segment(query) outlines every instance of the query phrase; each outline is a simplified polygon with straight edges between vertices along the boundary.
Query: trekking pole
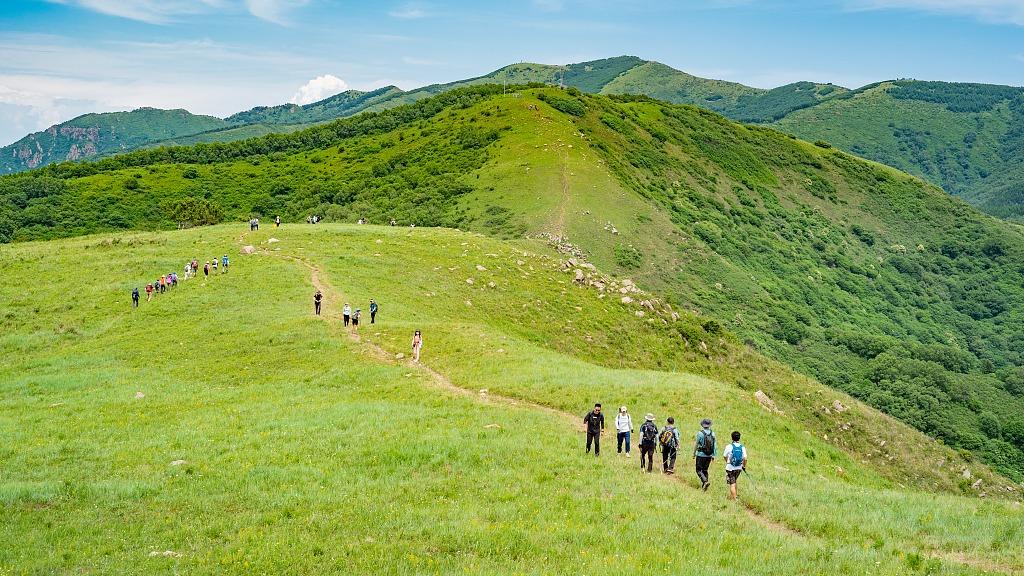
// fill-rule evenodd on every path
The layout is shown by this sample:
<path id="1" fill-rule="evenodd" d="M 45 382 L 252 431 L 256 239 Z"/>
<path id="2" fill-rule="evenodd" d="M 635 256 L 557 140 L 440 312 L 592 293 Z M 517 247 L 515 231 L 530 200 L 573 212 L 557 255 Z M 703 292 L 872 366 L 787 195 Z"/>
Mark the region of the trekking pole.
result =
<path id="1" fill-rule="evenodd" d="M 748 480 L 752 480 L 752 476 L 749 473 L 745 467 L 743 467 L 742 470 L 743 474 L 748 477 Z"/>

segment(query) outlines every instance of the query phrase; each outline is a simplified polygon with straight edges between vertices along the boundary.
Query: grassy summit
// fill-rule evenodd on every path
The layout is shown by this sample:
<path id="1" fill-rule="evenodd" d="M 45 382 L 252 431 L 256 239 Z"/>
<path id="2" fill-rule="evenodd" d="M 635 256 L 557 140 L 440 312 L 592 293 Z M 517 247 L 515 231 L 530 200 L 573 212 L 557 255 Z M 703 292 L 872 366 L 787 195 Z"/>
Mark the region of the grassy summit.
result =
<path id="1" fill-rule="evenodd" d="M 683 345 L 680 336 L 699 337 L 703 320 L 685 312 L 674 322 L 574 282 L 561 257 L 540 241 L 503 241 L 457 231 L 324 224 L 245 233 L 237 224 L 175 232 L 116 234 L 2 246 L 0 253 L 6 280 L 0 287 L 7 329 L 0 338 L 4 445 L 0 483 L 0 567 L 10 572 L 188 573 L 318 572 L 526 574 L 656 570 L 763 574 L 794 573 L 970 574 L 1024 568 L 1017 502 L 958 495 L 954 479 L 968 465 L 992 496 L 1009 496 L 999 478 L 859 403 L 752 354 L 723 332 L 707 353 Z M 607 441 L 600 461 L 583 455 L 579 419 L 594 400 L 678 418 L 687 433 L 704 414 L 714 417 L 719 435 L 739 427 L 750 450 L 753 479 L 743 479 L 741 503 L 726 503 L 719 463 L 710 493 L 700 492 L 683 456 L 677 478 L 640 474 L 636 459 L 615 458 Z M 227 251 L 233 260 L 230 274 L 187 282 L 133 311 L 127 302 L 129 289 L 196 256 L 202 261 Z M 339 309 L 344 301 L 363 308 L 371 296 L 382 304 L 378 325 L 361 325 L 357 339 L 340 326 Z M 425 331 L 424 369 L 395 360 L 415 328 Z M 769 391 L 786 414 L 769 413 L 753 399 L 751 384 Z M 325 318 L 311 316 L 313 285 L 325 289 Z M 816 407 L 839 400 L 848 409 L 827 418 Z M 237 252 L 245 243 L 261 249 L 250 257 Z"/>

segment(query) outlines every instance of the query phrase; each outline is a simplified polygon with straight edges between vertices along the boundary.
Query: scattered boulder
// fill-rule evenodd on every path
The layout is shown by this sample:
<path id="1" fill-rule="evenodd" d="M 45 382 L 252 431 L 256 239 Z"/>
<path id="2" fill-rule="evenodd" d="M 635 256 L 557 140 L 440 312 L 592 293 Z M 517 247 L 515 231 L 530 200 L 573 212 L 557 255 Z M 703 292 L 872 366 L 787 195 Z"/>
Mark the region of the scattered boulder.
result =
<path id="1" fill-rule="evenodd" d="M 487 286 L 491 288 L 496 288 L 496 283 L 492 281 L 491 281 L 489 282 L 488 282 Z"/>
<path id="2" fill-rule="evenodd" d="M 184 460 L 178 459 L 180 460 L 175 460 L 170 463 L 171 466 L 178 466 L 182 465 L 186 463 L 186 461 Z"/>
<path id="3" fill-rule="evenodd" d="M 483 271 L 487 271 L 487 268 L 483 266 L 478 264 L 476 267 L 477 270 L 482 272 Z"/>
<path id="4" fill-rule="evenodd" d="M 149 557 L 157 557 L 161 556 L 166 557 L 172 557 L 176 558 L 181 556 L 181 554 L 170 550 L 166 550 L 162 552 L 155 550 L 149 553 Z"/>
<path id="5" fill-rule="evenodd" d="M 708 354 L 709 350 L 708 346 L 705 341 L 700 341 L 699 346 L 700 350 L 705 354 Z"/>
<path id="6" fill-rule="evenodd" d="M 631 297 L 627 296 L 623 296 L 621 300 L 622 304 L 630 304 L 634 301 Z"/>
<path id="7" fill-rule="evenodd" d="M 468 278 L 464 281 L 469 285 L 473 285 L 474 284 L 474 280 L 472 278 Z"/>
<path id="8" fill-rule="evenodd" d="M 254 246 L 250 245 L 246 245 L 241 248 L 241 253 L 246 255 L 250 255 L 256 253 L 256 249 Z"/>
<path id="9" fill-rule="evenodd" d="M 501 427 L 500 425 L 496 424 L 489 424 L 484 426 L 485 429 L 500 429 Z"/>
<path id="10" fill-rule="evenodd" d="M 781 411 L 777 407 L 773 400 L 765 393 L 761 390 L 757 390 L 754 395 L 754 397 L 764 408 L 773 413 L 781 414 Z"/>
<path id="11" fill-rule="evenodd" d="M 970 480 L 973 476 L 970 470 L 966 468 L 965 468 L 962 473 L 962 478 Z"/>
<path id="12" fill-rule="evenodd" d="M 982 480 L 983 479 L 979 478 L 971 485 L 971 488 L 976 490 L 980 488 L 982 484 Z"/>
<path id="13" fill-rule="evenodd" d="M 639 310 L 635 312 L 635 315 L 640 318 L 642 318 L 645 316 L 645 312 L 641 310 Z"/>
<path id="14" fill-rule="evenodd" d="M 405 354 L 403 353 L 396 353 L 395 356 L 395 358 L 400 360 L 405 358 Z"/>
<path id="15" fill-rule="evenodd" d="M 145 398 L 145 394 L 143 392 L 139 391 L 137 391 L 134 396 L 137 399 L 141 399 Z"/>
<path id="16" fill-rule="evenodd" d="M 268 244 L 277 243 L 281 241 L 275 238 L 271 238 L 267 240 L 267 241 Z"/>
<path id="17" fill-rule="evenodd" d="M 832 403 L 832 407 L 837 413 L 841 413 L 849 409 L 845 406 L 837 399 Z"/>
<path id="18" fill-rule="evenodd" d="M 585 275 L 582 269 L 576 269 L 575 272 L 574 277 L 574 281 L 581 284 L 583 283 L 585 279 Z"/>

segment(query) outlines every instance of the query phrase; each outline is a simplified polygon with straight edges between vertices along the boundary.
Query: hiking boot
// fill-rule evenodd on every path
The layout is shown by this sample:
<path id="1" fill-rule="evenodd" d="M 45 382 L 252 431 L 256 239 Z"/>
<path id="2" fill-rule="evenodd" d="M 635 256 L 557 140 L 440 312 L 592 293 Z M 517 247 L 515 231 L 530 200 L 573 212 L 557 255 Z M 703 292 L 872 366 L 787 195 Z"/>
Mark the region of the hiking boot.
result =
<path id="1" fill-rule="evenodd" d="M 631 458 L 631 454 L 630 452 L 626 452 L 626 456 L 627 458 Z"/>
<path id="2" fill-rule="evenodd" d="M 702 485 L 702 490 L 706 492 L 710 485 L 710 482 L 708 481 L 704 481 Z"/>

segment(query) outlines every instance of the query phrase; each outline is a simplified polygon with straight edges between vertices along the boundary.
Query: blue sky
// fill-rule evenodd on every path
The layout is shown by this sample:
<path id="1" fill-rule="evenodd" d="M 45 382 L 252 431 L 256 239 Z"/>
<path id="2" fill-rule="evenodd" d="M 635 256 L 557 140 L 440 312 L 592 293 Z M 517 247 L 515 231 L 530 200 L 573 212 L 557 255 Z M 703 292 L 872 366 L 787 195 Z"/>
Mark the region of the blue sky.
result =
<path id="1" fill-rule="evenodd" d="M 368 89 L 394 83 L 404 89 L 479 75 L 515 61 L 561 64 L 625 54 L 656 60 L 694 74 L 767 88 L 798 80 L 832 82 L 851 87 L 898 77 L 1024 85 L 1024 0 L 685 0 L 667 3 L 642 0 L 529 0 L 445 2 L 428 0 L 359 2 L 338 0 L 0 0 L 0 145 L 83 113 L 153 106 L 223 116 L 255 106 L 314 100 L 347 88 Z"/>

